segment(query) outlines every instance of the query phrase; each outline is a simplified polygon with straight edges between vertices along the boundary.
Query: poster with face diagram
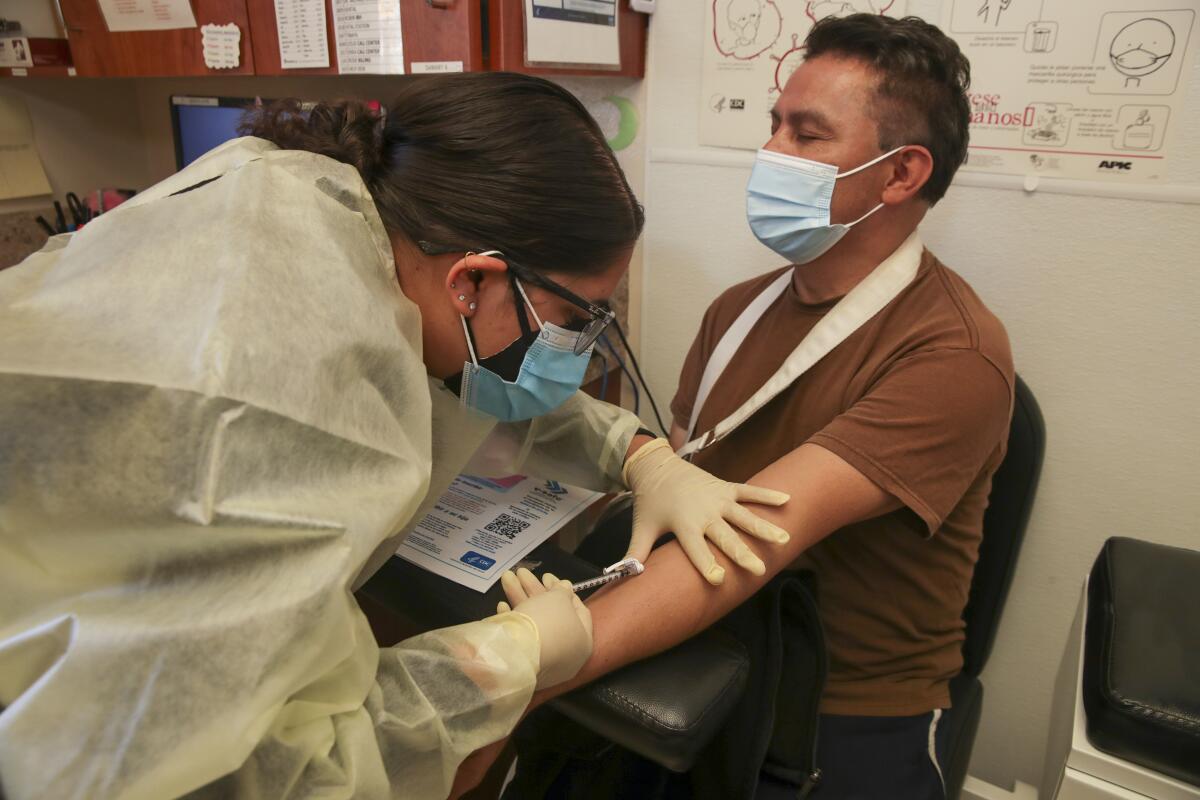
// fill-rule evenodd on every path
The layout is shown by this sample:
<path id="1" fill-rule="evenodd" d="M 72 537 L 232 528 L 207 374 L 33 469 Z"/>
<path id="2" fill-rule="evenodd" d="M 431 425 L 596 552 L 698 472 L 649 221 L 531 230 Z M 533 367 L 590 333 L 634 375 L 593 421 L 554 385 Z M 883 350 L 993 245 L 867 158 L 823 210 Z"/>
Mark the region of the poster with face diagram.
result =
<path id="1" fill-rule="evenodd" d="M 949 0 L 943 14 L 943 28 L 955 38 L 972 64 L 970 150 L 964 170 L 1015 175 L 1040 175 L 1078 179 L 1147 182 L 1168 179 L 1168 163 L 1197 49 L 1198 0 L 1166 3 L 1156 0 Z"/>
<path id="2" fill-rule="evenodd" d="M 895 17 L 919 13 L 917 8 L 931 5 L 928 0 L 704 0 L 706 10 L 703 64 L 700 139 L 702 144 L 748 149 L 760 148 L 770 136 L 770 112 L 792 73 L 803 60 L 801 44 L 816 21 L 828 16 L 845 16 L 856 13 L 877 13 Z"/>
<path id="3" fill-rule="evenodd" d="M 700 139 L 702 144 L 749 149 L 760 148 L 769 136 L 769 111 L 804 58 L 803 39 L 817 20 L 864 12 L 893 16 L 915 15 L 936 24 L 956 41 L 971 63 L 969 156 L 963 171 L 1140 183 L 1166 180 L 1169 161 L 1200 40 L 1200 0 L 843 0 L 706 0 Z"/>

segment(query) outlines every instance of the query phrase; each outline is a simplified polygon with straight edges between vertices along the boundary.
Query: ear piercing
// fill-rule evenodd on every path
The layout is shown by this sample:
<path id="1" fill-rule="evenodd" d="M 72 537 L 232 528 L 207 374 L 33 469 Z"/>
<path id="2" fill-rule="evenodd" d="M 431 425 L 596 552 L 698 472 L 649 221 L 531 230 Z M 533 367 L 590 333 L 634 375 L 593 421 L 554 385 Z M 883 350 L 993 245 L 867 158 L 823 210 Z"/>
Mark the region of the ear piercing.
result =
<path id="1" fill-rule="evenodd" d="M 477 302 L 471 302 L 468 307 L 471 311 L 476 310 L 477 306 Z"/>
<path id="2" fill-rule="evenodd" d="M 458 300 L 460 301 L 464 301 L 466 300 L 466 296 L 462 294 L 458 294 Z"/>

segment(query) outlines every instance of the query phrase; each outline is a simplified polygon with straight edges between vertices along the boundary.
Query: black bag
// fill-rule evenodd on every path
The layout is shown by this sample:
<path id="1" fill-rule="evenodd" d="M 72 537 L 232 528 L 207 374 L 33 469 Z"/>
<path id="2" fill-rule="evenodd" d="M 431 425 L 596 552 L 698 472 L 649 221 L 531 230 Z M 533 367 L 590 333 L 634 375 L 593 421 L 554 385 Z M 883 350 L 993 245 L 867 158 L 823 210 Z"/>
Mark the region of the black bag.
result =
<path id="1" fill-rule="evenodd" d="M 1200 552 L 1125 538 L 1109 538 L 1095 563 L 1089 581 L 1082 692 L 1087 718 L 1088 739 L 1099 749 L 1200 787 L 1200 612 Z"/>
<path id="2" fill-rule="evenodd" d="M 518 756 L 515 778 L 504 793 L 504 799 L 607 800 L 616 797 L 659 798 L 718 798 L 722 800 L 753 799 L 761 772 L 795 787 L 798 798 L 808 795 L 819 776 L 816 764 L 817 709 L 826 678 L 826 655 L 815 595 L 815 580 L 810 573 L 785 572 L 777 576 L 756 595 L 713 626 L 718 635 L 738 640 L 750 656 L 750 672 L 744 694 L 688 773 L 675 773 L 574 723 L 550 705 L 541 707 L 524 721 L 514 735 Z M 630 528 L 624 524 L 624 538 L 592 535 L 576 553 L 596 563 L 610 563 L 620 558 Z M 679 692 L 688 691 L 687 681 L 679 681 Z"/>

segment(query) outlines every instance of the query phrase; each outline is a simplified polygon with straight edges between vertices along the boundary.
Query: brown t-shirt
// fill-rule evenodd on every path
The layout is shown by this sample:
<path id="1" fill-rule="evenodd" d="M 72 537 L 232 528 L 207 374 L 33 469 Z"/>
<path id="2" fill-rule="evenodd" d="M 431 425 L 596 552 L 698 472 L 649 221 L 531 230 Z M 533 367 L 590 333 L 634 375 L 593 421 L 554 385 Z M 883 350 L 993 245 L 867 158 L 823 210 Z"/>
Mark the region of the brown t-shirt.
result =
<path id="1" fill-rule="evenodd" d="M 815 571 L 831 669 L 821 707 L 824 713 L 875 716 L 912 715 L 950 706 L 948 683 L 961 669 L 962 615 L 977 554 L 991 478 L 1003 456 L 1012 409 L 1013 366 L 1006 331 L 964 280 L 924 250 L 916 278 L 892 302 L 727 437 L 697 454 L 694 462 L 725 480 L 742 482 L 797 447 L 810 442 L 835 453 L 905 505 L 899 511 L 840 529 L 804 553 L 797 565 Z M 772 375 L 834 302 L 815 306 L 801 302 L 792 284 L 755 324 L 710 393 L 692 436 L 699 436 L 733 412 Z M 730 288 L 710 306 L 684 365 L 672 410 L 676 423 L 686 428 L 704 368 L 719 339 L 747 305 L 781 273 L 782 269 Z"/>

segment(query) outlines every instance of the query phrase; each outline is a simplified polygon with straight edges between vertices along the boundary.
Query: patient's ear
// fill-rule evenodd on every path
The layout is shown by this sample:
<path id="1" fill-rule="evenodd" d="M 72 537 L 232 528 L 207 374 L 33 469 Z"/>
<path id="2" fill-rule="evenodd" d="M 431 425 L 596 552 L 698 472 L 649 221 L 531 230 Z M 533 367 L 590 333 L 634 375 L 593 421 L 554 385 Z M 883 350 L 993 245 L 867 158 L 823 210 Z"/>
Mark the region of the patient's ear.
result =
<path id="1" fill-rule="evenodd" d="M 490 289 L 493 284 L 503 284 L 499 287 L 507 292 L 507 263 L 495 257 L 470 254 L 458 261 L 448 270 L 445 281 L 445 289 L 448 297 L 457 312 L 465 317 L 472 317 L 478 308 L 481 293 Z"/>
<path id="2" fill-rule="evenodd" d="M 889 205 L 896 205 L 907 201 L 917 195 L 930 178 L 933 167 L 933 157 L 924 146 L 914 145 L 904 149 L 891 160 L 893 167 L 892 176 L 885 185 L 881 201 Z"/>

